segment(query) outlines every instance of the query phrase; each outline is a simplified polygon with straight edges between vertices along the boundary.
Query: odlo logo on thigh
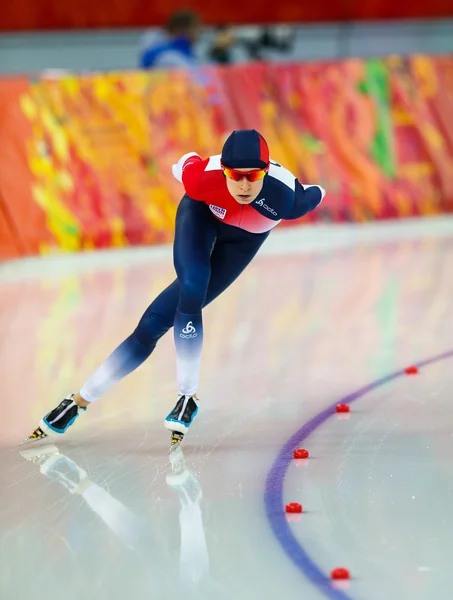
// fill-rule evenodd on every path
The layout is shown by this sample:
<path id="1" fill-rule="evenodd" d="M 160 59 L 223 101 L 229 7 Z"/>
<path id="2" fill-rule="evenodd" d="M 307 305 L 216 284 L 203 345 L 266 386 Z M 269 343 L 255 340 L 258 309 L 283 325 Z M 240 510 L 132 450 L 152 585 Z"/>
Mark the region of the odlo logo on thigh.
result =
<path id="1" fill-rule="evenodd" d="M 186 326 L 182 329 L 182 333 L 180 335 L 181 338 L 190 339 L 188 338 L 193 338 L 197 337 L 196 329 L 193 325 L 192 321 L 189 321 Z"/>

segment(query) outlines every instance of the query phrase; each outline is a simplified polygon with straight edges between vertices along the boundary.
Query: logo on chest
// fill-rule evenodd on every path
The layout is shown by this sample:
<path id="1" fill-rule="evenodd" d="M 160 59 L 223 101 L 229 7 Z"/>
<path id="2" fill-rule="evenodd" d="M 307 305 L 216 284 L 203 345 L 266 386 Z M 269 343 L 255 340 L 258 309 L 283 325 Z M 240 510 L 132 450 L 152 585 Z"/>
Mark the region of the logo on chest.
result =
<path id="1" fill-rule="evenodd" d="M 277 212 L 266 204 L 264 198 L 260 199 L 256 202 L 256 205 L 261 207 L 271 213 L 272 215 L 277 216 Z"/>
<path id="2" fill-rule="evenodd" d="M 227 211 L 223 208 L 221 208 L 212 204 L 209 204 L 209 208 L 214 215 L 221 219 L 224 219 Z"/>

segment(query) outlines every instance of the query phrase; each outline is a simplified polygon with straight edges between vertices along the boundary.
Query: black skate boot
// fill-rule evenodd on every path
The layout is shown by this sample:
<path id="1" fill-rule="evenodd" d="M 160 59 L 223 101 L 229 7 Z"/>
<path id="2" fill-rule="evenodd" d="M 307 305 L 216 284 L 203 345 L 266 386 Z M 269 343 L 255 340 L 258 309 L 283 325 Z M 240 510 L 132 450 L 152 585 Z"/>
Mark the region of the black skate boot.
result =
<path id="1" fill-rule="evenodd" d="M 184 436 L 194 419 L 198 411 L 198 407 L 193 397 L 179 394 L 177 403 L 174 408 L 165 419 L 164 426 L 172 432 L 171 439 L 171 444 L 172 446 L 179 443 L 183 440 Z"/>
<path id="2" fill-rule="evenodd" d="M 65 433 L 68 428 L 72 425 L 79 415 L 80 411 L 86 411 L 86 408 L 81 407 L 76 404 L 73 398 L 75 394 L 71 394 L 62 401 L 56 408 L 51 411 L 40 421 L 39 425 L 32 433 L 22 444 L 43 439 L 50 435 L 56 435 Z"/>

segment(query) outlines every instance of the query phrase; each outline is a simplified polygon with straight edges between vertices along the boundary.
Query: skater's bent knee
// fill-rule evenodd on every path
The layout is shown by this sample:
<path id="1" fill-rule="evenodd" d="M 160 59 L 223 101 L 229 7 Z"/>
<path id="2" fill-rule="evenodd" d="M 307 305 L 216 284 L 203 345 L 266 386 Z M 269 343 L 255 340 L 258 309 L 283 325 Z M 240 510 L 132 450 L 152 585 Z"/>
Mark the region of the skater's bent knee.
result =
<path id="1" fill-rule="evenodd" d="M 205 300 L 209 281 L 208 277 L 201 276 L 183 280 L 180 285 L 180 296 L 178 308 L 181 312 L 188 314 L 192 314 L 201 310 Z"/>
<path id="2" fill-rule="evenodd" d="M 157 341 L 161 337 L 172 327 L 173 323 L 164 317 L 154 313 L 145 313 L 141 319 L 133 333 L 138 342 L 145 347 L 154 347 Z"/>

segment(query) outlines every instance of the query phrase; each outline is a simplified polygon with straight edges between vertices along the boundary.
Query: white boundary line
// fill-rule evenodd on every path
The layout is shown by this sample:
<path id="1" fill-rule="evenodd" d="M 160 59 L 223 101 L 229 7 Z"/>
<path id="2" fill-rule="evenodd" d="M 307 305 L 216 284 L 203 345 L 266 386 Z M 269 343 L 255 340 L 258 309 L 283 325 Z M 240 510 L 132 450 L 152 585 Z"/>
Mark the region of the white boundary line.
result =
<path id="1" fill-rule="evenodd" d="M 272 232 L 260 251 L 258 256 L 322 252 L 328 252 L 338 248 L 357 245 L 394 242 L 427 238 L 453 237 L 453 216 L 432 217 L 381 221 L 363 224 L 317 224 L 284 228 L 278 228 Z M 90 272 L 118 266 L 135 266 L 165 260 L 172 264 L 172 245 L 167 245 L 143 247 L 143 246 L 72 253 L 64 253 L 47 256 L 39 256 L 0 262 L 0 283 L 4 283 L 26 279 L 62 277 L 71 273 Z"/>

